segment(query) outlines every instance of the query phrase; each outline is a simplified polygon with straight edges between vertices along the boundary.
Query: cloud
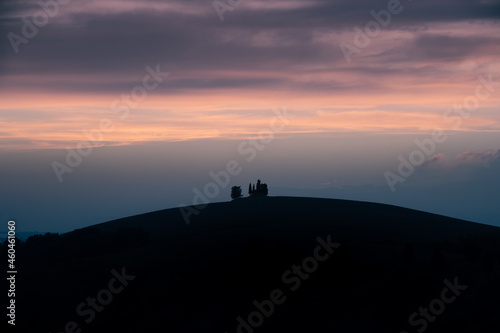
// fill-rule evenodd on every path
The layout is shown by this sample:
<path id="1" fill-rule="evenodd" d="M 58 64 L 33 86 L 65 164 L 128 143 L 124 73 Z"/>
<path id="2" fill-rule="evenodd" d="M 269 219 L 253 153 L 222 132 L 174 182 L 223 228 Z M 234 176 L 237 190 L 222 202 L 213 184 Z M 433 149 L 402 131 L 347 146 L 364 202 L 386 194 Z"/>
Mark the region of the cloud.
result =
<path id="1" fill-rule="evenodd" d="M 467 151 L 457 156 L 458 163 L 471 164 L 488 164 L 500 158 L 500 149 L 496 151 L 477 152 Z"/>
<path id="2" fill-rule="evenodd" d="M 422 165 L 422 167 L 440 168 L 441 167 L 445 166 L 448 164 L 448 160 L 445 154 L 441 153 L 437 153 L 439 154 L 435 154 L 425 161 Z"/>
<path id="3" fill-rule="evenodd" d="M 482 152 L 466 151 L 459 154 L 455 156 L 450 157 L 442 153 L 435 154 L 428 159 L 421 167 L 431 168 L 435 170 L 438 169 L 448 169 L 453 168 L 457 169 L 465 167 L 475 167 L 488 166 L 497 160 L 500 160 L 500 149 L 496 151 L 492 150 Z"/>
<path id="4" fill-rule="evenodd" d="M 59 12 L 26 44 L 20 45 L 21 52 L 15 55 L 6 34 L 10 32 L 21 33 L 23 24 L 21 17 L 35 13 L 39 8 L 36 0 L 2 2 L 0 53 L 0 119 L 21 124 L 26 114 L 33 114 L 32 121 L 42 123 L 63 117 L 67 123 L 57 120 L 53 130 L 58 131 L 60 126 L 85 129 L 93 121 L 83 114 L 94 114 L 95 109 L 108 113 L 110 103 L 118 96 L 128 93 L 144 77 L 144 67 L 158 64 L 172 75 L 150 95 L 144 108 L 158 110 L 158 119 L 152 117 L 147 128 L 154 128 L 167 111 L 172 116 L 168 122 L 169 133 L 178 122 L 190 122 L 191 111 L 200 115 L 228 110 L 228 124 L 233 110 L 258 101 L 270 108 L 288 102 L 306 112 L 322 115 L 322 119 L 307 120 L 308 128 L 301 128 L 300 132 L 320 132 L 333 129 L 422 131 L 434 126 L 453 98 L 470 95 L 475 87 L 477 74 L 494 72 L 496 60 L 494 47 L 499 44 L 500 2 L 468 1 L 421 2 L 403 3 L 404 10 L 348 65 L 339 47 L 342 41 L 352 42 L 356 25 L 362 27 L 373 18 L 369 13 L 387 8 L 387 1 L 348 1 L 306 0 L 244 1 L 232 11 L 226 12 L 224 22 L 220 22 L 211 2 L 198 0 L 188 1 L 124 1 L 73 1 L 59 8 Z M 463 125 L 463 130 L 497 129 L 500 122 L 493 112 L 488 116 L 476 116 Z M 317 111 L 326 109 L 345 110 L 345 114 L 336 116 Z M 36 127 L 25 131 L 28 140 L 35 140 Z M 208 130 L 213 124 L 208 122 L 202 127 L 211 133 L 221 132 Z M 121 142 L 132 138 L 120 138 L 112 141 Z M 17 118 L 11 110 L 21 110 Z M 190 128 L 199 135 L 203 130 Z M 252 125 L 243 132 L 254 130 Z M 69 126 L 70 118 L 76 125 Z M 195 98 L 199 104 L 190 103 Z"/>

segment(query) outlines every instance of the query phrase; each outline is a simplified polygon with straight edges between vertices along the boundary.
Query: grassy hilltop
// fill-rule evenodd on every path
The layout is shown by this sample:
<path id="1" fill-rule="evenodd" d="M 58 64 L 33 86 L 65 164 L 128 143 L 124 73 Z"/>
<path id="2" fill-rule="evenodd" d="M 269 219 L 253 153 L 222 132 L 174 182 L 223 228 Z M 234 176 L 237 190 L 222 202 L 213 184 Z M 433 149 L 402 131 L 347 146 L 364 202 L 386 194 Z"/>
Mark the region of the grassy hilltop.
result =
<path id="1" fill-rule="evenodd" d="M 388 205 L 342 200 L 284 197 L 255 197 L 208 205 L 186 223 L 178 209 L 168 209 L 115 220 L 60 235 L 35 236 L 18 245 L 19 260 L 24 266 L 18 277 L 18 328 L 24 332 L 141 332 L 355 332 L 499 332 L 500 228 Z M 98 301 L 92 307 L 92 297 Z"/>

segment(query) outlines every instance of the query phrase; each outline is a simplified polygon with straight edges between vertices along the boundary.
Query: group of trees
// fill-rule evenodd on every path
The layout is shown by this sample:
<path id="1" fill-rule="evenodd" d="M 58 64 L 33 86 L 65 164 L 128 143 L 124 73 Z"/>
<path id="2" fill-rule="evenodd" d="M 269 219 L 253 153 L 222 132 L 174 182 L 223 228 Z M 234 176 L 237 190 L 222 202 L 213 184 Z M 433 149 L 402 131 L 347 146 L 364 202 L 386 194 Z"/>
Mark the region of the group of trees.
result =
<path id="1" fill-rule="evenodd" d="M 259 179 L 256 184 L 249 184 L 248 192 L 249 196 L 267 196 L 268 194 L 268 189 L 267 184 L 263 183 L 261 183 L 260 179 Z M 233 186 L 231 190 L 231 197 L 232 199 L 236 199 L 242 197 L 242 191 L 241 186 Z"/>
<path id="2" fill-rule="evenodd" d="M 254 183 L 253 188 L 251 182 L 249 185 L 249 189 L 248 191 L 249 195 L 262 195 L 266 196 L 268 195 L 268 191 L 267 184 L 263 183 L 262 184 L 260 180 L 258 180 L 256 186 Z"/>

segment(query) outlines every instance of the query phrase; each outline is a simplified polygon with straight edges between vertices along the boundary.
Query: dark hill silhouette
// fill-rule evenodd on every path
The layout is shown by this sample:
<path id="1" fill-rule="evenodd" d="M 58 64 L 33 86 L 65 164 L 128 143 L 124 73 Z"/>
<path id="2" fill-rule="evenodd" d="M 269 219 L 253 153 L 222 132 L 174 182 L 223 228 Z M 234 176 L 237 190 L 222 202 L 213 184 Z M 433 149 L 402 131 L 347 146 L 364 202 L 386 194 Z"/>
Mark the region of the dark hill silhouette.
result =
<path id="1" fill-rule="evenodd" d="M 63 332 L 67 322 L 75 321 L 84 332 L 237 332 L 238 317 L 246 318 L 257 309 L 254 301 L 263 306 L 263 313 L 272 290 L 281 290 L 287 299 L 262 316 L 263 323 L 252 332 L 415 332 L 425 324 L 422 320 L 413 326 L 409 322 L 409 315 L 430 304 L 441 296 L 445 280 L 468 286 L 442 312 L 426 323 L 426 332 L 498 332 L 500 308 L 498 301 L 500 294 L 500 228 L 388 205 L 342 200 L 284 197 L 256 197 L 208 205 L 186 225 L 178 209 L 168 209 L 120 219 L 77 230 L 68 234 L 39 236 L 19 245 L 18 252 L 24 263 L 23 273 L 18 276 L 19 328 L 24 332 Z M 107 286 L 113 276 L 111 270 L 121 271 L 122 267 L 135 278 L 88 324 L 75 311 L 78 305 Z M 282 277 L 294 265 L 302 265 L 304 259 L 313 256 L 320 237 L 325 242 L 330 234 L 332 242 L 340 245 L 304 279 L 299 279 L 300 287 L 292 291 Z M 240 333 L 250 333 L 250 325 Z"/>

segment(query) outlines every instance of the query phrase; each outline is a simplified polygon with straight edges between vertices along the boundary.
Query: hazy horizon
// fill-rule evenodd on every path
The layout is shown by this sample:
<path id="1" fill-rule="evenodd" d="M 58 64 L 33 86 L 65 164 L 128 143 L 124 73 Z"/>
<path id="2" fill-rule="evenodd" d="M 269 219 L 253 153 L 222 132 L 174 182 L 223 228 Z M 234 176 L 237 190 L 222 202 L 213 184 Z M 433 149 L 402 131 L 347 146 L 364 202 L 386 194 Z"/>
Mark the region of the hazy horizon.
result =
<path id="1" fill-rule="evenodd" d="M 413 135 L 401 135 L 395 149 L 386 149 L 388 140 L 387 136 L 368 136 L 363 140 L 352 138 L 350 154 L 343 152 L 344 141 L 331 138 L 327 147 L 323 146 L 325 138 L 276 138 L 257 153 L 251 163 L 236 149 L 243 141 L 227 141 L 221 140 L 168 143 L 146 143 L 126 146 L 97 148 L 71 173 L 65 174 L 63 182 L 59 183 L 51 165 L 54 160 L 64 161 L 68 152 L 59 150 L 45 150 L 2 153 L 1 173 L 14 176 L 3 180 L 3 188 L 7 189 L 0 200 L 8 205 L 2 205 L 1 216 L 5 219 L 15 219 L 21 231 L 63 232 L 110 220 L 151 211 L 193 204 L 196 189 L 205 194 L 205 184 L 216 183 L 210 173 L 219 174 L 225 170 L 228 161 L 237 161 L 241 169 L 239 175 L 231 176 L 227 187 L 217 186 L 219 194 L 214 197 L 203 195 L 211 202 L 230 201 L 230 186 L 242 186 L 244 196 L 248 196 L 248 184 L 260 179 L 269 185 L 269 196 L 303 196 L 348 199 L 386 203 L 477 222 L 500 226 L 497 221 L 500 216 L 495 195 L 499 178 L 500 159 L 476 164 L 456 158 L 456 153 L 452 147 L 444 149 L 449 164 L 442 167 L 430 164 L 419 167 L 405 183 L 398 184 L 393 194 L 382 175 L 397 162 L 399 151 L 411 148 Z M 472 149 L 477 145 L 464 136 L 462 140 Z M 361 154 L 367 147 L 371 148 L 372 155 Z M 490 195 L 490 200 L 485 200 L 486 194 Z M 220 175 L 221 183 L 226 180 Z"/>

